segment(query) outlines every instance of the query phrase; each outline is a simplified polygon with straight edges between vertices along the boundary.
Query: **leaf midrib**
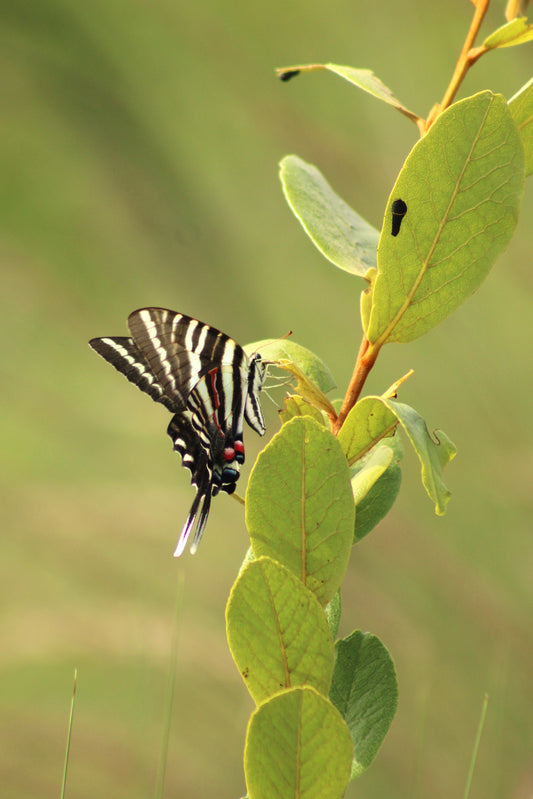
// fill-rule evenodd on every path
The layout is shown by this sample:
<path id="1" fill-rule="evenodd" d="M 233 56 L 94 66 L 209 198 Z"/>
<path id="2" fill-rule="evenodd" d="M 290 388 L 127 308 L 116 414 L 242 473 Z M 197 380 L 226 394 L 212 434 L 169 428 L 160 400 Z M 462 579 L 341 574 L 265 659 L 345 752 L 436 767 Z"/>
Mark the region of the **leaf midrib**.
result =
<path id="1" fill-rule="evenodd" d="M 439 242 L 442 231 L 447 222 L 452 207 L 458 195 L 466 169 L 471 162 L 473 152 L 477 145 L 485 125 L 488 114 L 495 98 L 491 97 L 475 138 L 473 140 L 468 156 L 465 160 L 461 171 L 457 180 L 445 213 L 443 214 L 432 243 L 427 255 L 423 260 L 421 269 L 411 288 L 396 314 L 387 326 L 384 331 L 372 345 L 374 348 L 379 349 L 386 342 L 401 319 L 411 305 L 414 297 L 428 269 L 432 257 Z"/>

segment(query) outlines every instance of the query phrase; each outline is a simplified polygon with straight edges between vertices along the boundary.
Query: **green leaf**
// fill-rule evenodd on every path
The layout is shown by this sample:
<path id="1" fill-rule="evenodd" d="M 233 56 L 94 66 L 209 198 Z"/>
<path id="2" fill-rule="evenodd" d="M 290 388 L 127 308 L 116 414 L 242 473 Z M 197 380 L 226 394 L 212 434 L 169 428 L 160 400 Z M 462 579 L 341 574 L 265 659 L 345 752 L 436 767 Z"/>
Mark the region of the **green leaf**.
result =
<path id="1" fill-rule="evenodd" d="M 295 416 L 310 416 L 323 426 L 327 424 L 322 412 L 300 396 L 298 395 L 292 395 L 284 399 L 285 407 L 278 412 L 282 423 L 285 423 Z"/>
<path id="2" fill-rule="evenodd" d="M 369 284 L 369 286 L 361 292 L 360 299 L 360 311 L 363 330 L 368 330 L 371 312 L 372 311 L 373 291 L 375 281 L 377 274 L 377 269 L 372 269 L 367 273 L 366 278 Z"/>
<path id="3" fill-rule="evenodd" d="M 373 72 L 367 69 L 361 69 L 327 63 L 329 64 L 314 64 L 292 67 L 281 68 L 277 70 L 278 74 L 290 72 L 306 72 L 322 70 L 330 71 L 347 80 L 357 87 L 392 106 L 401 113 L 416 122 L 420 118 L 415 113 L 409 110 L 398 101 L 389 88 L 378 79 Z"/>
<path id="4" fill-rule="evenodd" d="M 396 435 L 382 440 L 379 444 L 372 448 L 368 454 L 357 461 L 352 469 L 353 474 L 351 482 L 356 510 L 354 537 L 354 544 L 367 535 L 390 511 L 399 492 L 401 481 L 401 471 L 398 465 L 403 456 L 403 450 L 400 437 Z"/>
<path id="5" fill-rule="evenodd" d="M 368 491 L 356 504 L 356 513 L 354 539 L 355 544 L 373 530 L 381 520 L 389 513 L 400 490 L 402 475 L 400 467 L 396 462 L 392 461 L 389 466 L 373 484 Z M 359 475 L 351 479 L 353 484 Z"/>
<path id="6" fill-rule="evenodd" d="M 349 463 L 354 463 L 368 454 L 378 442 L 393 433 L 399 421 L 420 459 L 422 470 L 422 481 L 427 493 L 434 502 L 436 513 L 442 515 L 451 495 L 443 482 L 442 469 L 456 454 L 456 448 L 443 431 L 439 431 L 437 441 L 433 440 L 422 417 L 412 408 L 399 402 L 378 397 L 367 397 L 356 403 L 348 415 L 338 435 L 338 439 Z M 384 472 L 393 457 L 378 449 L 373 456 L 375 460 L 363 461 L 362 466 L 369 464 L 368 471 L 357 474 L 352 480 L 356 506 L 365 493 Z M 401 475 L 397 473 L 389 475 L 391 489 L 394 493 L 387 508 L 389 498 L 382 493 L 386 486 L 386 481 L 380 486 L 381 497 L 376 507 L 376 524 L 380 511 L 388 512 L 399 489 Z M 365 530 L 368 520 L 363 517 L 359 522 L 356 516 L 356 540 L 362 537 L 358 530 Z"/>
<path id="7" fill-rule="evenodd" d="M 293 362 L 286 360 L 279 360 L 276 365 L 280 368 L 290 372 L 296 379 L 296 391 L 301 398 L 305 400 L 314 408 L 325 413 L 328 417 L 335 418 L 335 409 L 331 402 L 315 383 L 307 377 L 303 371 Z"/>
<path id="8" fill-rule="evenodd" d="M 287 569 L 279 563 L 267 557 L 261 557 L 246 566 L 241 572 L 231 591 L 226 610 L 227 637 L 232 655 L 254 701 L 260 703 L 281 689 L 307 684 L 326 694 L 329 689 L 333 667 L 333 641 L 322 607 L 314 595 Z"/>
<path id="9" fill-rule="evenodd" d="M 294 155 L 284 158 L 280 164 L 280 176 L 284 193 L 290 207 L 315 245 L 325 257 L 338 267 L 355 275 L 364 277 L 368 269 L 376 267 L 376 251 L 380 233 L 354 211 L 334 192 L 318 169 Z"/>
<path id="10" fill-rule="evenodd" d="M 513 96 L 509 102 L 509 109 L 516 125 L 519 131 L 525 154 L 525 174 L 528 176 L 533 173 L 533 77 L 529 82 L 522 87 L 517 94 Z"/>
<path id="11" fill-rule="evenodd" d="M 341 799 L 349 779 L 352 756 L 352 744 L 349 731 L 339 713 L 330 701 L 308 686 L 282 692 L 257 708 L 251 717 L 248 728 L 244 756 L 246 783 L 250 799 Z"/>
<path id="12" fill-rule="evenodd" d="M 351 481 L 355 505 L 357 506 L 367 494 L 372 487 L 388 468 L 393 460 L 393 453 L 392 449 L 385 445 L 378 444 L 369 452 L 364 464 L 361 468 L 357 470 Z"/>
<path id="13" fill-rule="evenodd" d="M 246 522 L 255 556 L 267 555 L 284 564 L 315 594 L 322 605 L 327 605 L 340 585 L 346 570 L 351 549 L 355 511 L 348 467 L 339 442 L 328 430 L 308 416 L 294 418 L 285 424 L 260 454 L 251 473 L 246 494 Z"/>
<path id="14" fill-rule="evenodd" d="M 356 464 L 356 469 L 351 479 L 352 489 L 356 506 L 361 502 L 371 489 L 376 482 L 390 466 L 394 458 L 394 453 L 391 447 L 381 443 L 373 447 L 367 455 Z M 390 437 L 387 441 L 391 441 Z"/>
<path id="15" fill-rule="evenodd" d="M 324 607 L 324 613 L 333 639 L 335 638 L 338 632 L 342 610 L 341 593 L 339 588 L 328 604 Z"/>
<path id="16" fill-rule="evenodd" d="M 516 46 L 527 42 L 533 40 L 533 25 L 529 25 L 527 21 L 527 17 L 516 18 L 508 22 L 496 30 L 483 42 L 483 46 L 488 49 Z"/>
<path id="17" fill-rule="evenodd" d="M 240 567 L 239 575 L 249 563 L 255 561 L 255 557 L 251 546 L 249 546 L 247 550 L 243 560 Z"/>
<path id="18" fill-rule="evenodd" d="M 361 774 L 371 763 L 375 757 L 391 724 L 397 708 L 398 696 L 397 682 L 393 662 L 387 650 L 376 636 L 356 631 L 346 638 L 337 642 L 335 646 L 335 665 L 330 695 L 330 699 L 346 721 L 351 734 L 354 750 L 351 779 Z"/>
<path id="19" fill-rule="evenodd" d="M 436 431 L 432 438 L 423 419 L 414 409 L 407 405 L 393 400 L 383 400 L 384 404 L 394 413 L 411 443 L 421 463 L 422 483 L 428 495 L 435 504 L 435 512 L 439 515 L 444 515 L 451 493 L 444 484 L 442 470 L 456 455 L 456 447 L 442 430 Z"/>
<path id="20" fill-rule="evenodd" d="M 357 402 L 348 414 L 338 435 L 339 442 L 350 465 L 365 455 L 382 439 L 393 434 L 398 422 L 396 418 L 380 397 L 366 397 Z"/>
<path id="21" fill-rule="evenodd" d="M 243 348 L 249 357 L 259 351 L 263 360 L 267 362 L 274 362 L 282 360 L 289 361 L 298 367 L 301 372 L 323 392 L 327 393 L 337 385 L 330 371 L 321 359 L 305 347 L 285 338 L 286 339 L 269 339 L 256 342 L 247 345 Z"/>
<path id="22" fill-rule="evenodd" d="M 373 72 L 367 69 L 359 69 L 350 67 L 331 64 L 327 64 L 325 67 L 376 98 L 383 101 L 392 106 L 406 116 L 416 122 L 419 117 L 413 112 L 408 109 L 395 97 L 390 89 L 377 78 Z"/>
<path id="23" fill-rule="evenodd" d="M 378 250 L 378 274 L 374 283 L 372 309 L 365 333 L 371 343 L 381 345 L 387 342 L 407 342 L 421 336 L 448 316 L 479 286 L 497 257 L 509 241 L 516 224 L 524 185 L 524 157 L 519 135 L 504 98 L 486 91 L 456 103 L 443 113 L 410 153 L 389 198 Z M 392 202 L 401 198 L 408 206 L 398 236 L 391 236 Z"/>

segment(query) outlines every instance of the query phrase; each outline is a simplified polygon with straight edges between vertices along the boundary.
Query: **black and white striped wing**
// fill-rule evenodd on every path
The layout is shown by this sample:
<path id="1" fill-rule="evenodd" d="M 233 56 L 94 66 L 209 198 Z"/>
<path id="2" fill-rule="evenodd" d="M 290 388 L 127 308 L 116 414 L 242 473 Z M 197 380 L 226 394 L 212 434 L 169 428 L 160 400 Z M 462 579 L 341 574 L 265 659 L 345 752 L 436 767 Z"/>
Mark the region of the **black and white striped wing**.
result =
<path id="1" fill-rule="evenodd" d="M 173 448 L 181 457 L 183 466 L 191 471 L 191 483 L 196 489 L 196 495 L 182 530 L 174 553 L 174 557 L 179 557 L 185 548 L 196 522 L 196 528 L 191 549 L 192 554 L 196 551 L 204 530 L 209 514 L 213 485 L 212 470 L 208 456 L 202 444 L 198 435 L 185 415 L 181 414 L 175 414 L 166 430 L 172 441 Z"/>
<path id="2" fill-rule="evenodd" d="M 229 336 L 210 326 L 183 314 L 160 308 L 144 308 L 133 312 L 128 318 L 128 323 L 133 340 L 148 365 L 156 380 L 162 387 L 165 395 L 174 405 L 176 412 L 185 408 L 190 393 L 199 380 L 213 367 L 230 364 L 234 367 L 236 380 L 242 381 L 242 370 L 248 373 L 249 363 L 244 350 Z"/>
<path id="3" fill-rule="evenodd" d="M 158 402 L 164 404 L 170 411 L 174 411 L 174 405 L 165 393 L 163 387 L 160 385 L 141 352 L 137 348 L 132 338 L 124 337 L 103 337 L 90 340 L 89 344 L 93 349 L 127 378 L 131 382 Z"/>
<path id="4" fill-rule="evenodd" d="M 235 483 L 239 476 L 239 464 L 236 462 L 214 465 L 198 434 L 185 414 L 175 414 L 166 430 L 172 441 L 173 448 L 181 457 L 182 465 L 191 472 L 191 483 L 196 489 L 196 495 L 182 530 L 174 554 L 178 558 L 185 549 L 192 530 L 195 529 L 191 550 L 192 555 L 196 552 L 208 519 L 211 501 L 211 497 L 216 495 L 220 490 L 230 494 L 235 490 Z"/>
<path id="5" fill-rule="evenodd" d="M 239 454 L 242 446 L 244 410 L 246 398 L 241 380 L 235 380 L 233 367 L 227 365 L 212 368 L 196 385 L 189 396 L 187 406 L 191 413 L 191 421 L 205 448 L 211 452 L 215 463 L 228 447 L 232 450 L 227 456 L 226 460 L 233 460 L 236 441 Z"/>
<path id="6" fill-rule="evenodd" d="M 191 481 L 197 492 L 176 547 L 175 556 L 182 554 L 193 529 L 194 533 L 191 553 L 196 551 L 208 518 L 212 496 L 221 491 L 234 492 L 244 458 L 243 430 L 244 420 L 260 435 L 264 435 L 265 427 L 259 396 L 266 368 L 258 353 L 249 360 L 243 349 L 227 335 L 186 315 L 160 308 L 144 308 L 133 312 L 128 319 L 131 337 L 108 337 L 91 339 L 91 347 L 149 396 L 165 405 L 174 415 L 167 429 L 175 450 L 180 454 L 183 466 L 191 471 Z"/>

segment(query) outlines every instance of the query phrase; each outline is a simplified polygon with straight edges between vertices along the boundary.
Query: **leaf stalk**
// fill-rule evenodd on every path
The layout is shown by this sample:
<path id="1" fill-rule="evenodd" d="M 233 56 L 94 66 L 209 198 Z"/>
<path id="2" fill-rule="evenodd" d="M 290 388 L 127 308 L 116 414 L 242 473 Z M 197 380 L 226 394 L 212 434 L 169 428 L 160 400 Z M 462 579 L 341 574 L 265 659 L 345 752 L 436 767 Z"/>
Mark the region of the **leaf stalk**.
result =
<path id="1" fill-rule="evenodd" d="M 451 105 L 461 84 L 470 68 L 480 56 L 489 50 L 482 46 L 475 48 L 473 46 L 482 23 L 490 4 L 490 0 L 477 0 L 474 15 L 450 82 L 440 103 L 435 105 L 431 110 L 425 122 L 424 134 L 434 122 L 439 115 Z"/>

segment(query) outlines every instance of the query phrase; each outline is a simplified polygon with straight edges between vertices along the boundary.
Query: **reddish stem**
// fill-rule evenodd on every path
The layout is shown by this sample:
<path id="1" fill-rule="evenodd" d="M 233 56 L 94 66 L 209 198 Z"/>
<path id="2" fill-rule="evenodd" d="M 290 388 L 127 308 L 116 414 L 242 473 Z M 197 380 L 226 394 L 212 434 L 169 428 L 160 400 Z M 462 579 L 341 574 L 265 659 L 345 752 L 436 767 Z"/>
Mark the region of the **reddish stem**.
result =
<path id="1" fill-rule="evenodd" d="M 365 335 L 363 337 L 353 373 L 341 408 L 334 425 L 332 429 L 335 435 L 338 433 L 348 413 L 358 400 L 365 382 L 377 358 L 380 347 L 376 347 L 371 345 Z"/>
<path id="2" fill-rule="evenodd" d="M 451 105 L 468 70 L 487 49 L 483 46 L 475 48 L 473 46 L 481 25 L 490 4 L 490 0 L 475 0 L 475 10 L 473 18 L 449 85 L 440 104 L 436 104 L 430 111 L 426 120 L 418 119 L 417 124 L 422 137 L 440 114 Z M 363 336 L 353 373 L 339 413 L 336 419 L 331 418 L 332 432 L 337 435 L 343 424 L 349 412 L 358 400 L 365 382 L 377 358 L 381 345 L 371 345 L 367 338 Z"/>
<path id="3" fill-rule="evenodd" d="M 474 15 L 459 57 L 451 80 L 440 104 L 434 106 L 427 118 L 425 128 L 427 131 L 438 115 L 451 105 L 464 78 L 468 70 L 477 59 L 486 51 L 484 47 L 473 48 L 474 43 L 485 15 L 490 4 L 490 0 L 477 0 Z"/>

